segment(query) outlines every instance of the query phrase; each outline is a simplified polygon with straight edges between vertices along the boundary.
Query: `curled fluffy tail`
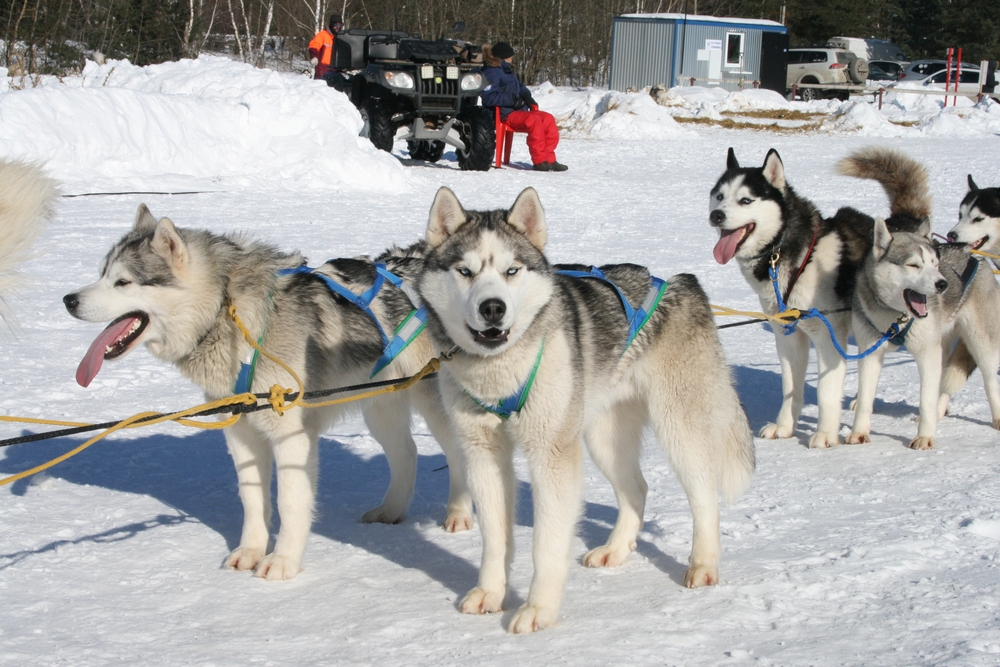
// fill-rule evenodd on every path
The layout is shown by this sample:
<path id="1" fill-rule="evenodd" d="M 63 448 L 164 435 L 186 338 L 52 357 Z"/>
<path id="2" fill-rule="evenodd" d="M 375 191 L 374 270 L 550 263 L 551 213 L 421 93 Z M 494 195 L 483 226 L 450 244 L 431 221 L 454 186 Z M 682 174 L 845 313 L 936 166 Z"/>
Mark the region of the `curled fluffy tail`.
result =
<path id="1" fill-rule="evenodd" d="M 908 215 L 918 220 L 930 219 L 931 211 L 931 197 L 928 186 L 928 174 L 923 166 L 902 152 L 893 149 L 880 147 L 869 147 L 858 150 L 838 163 L 837 171 L 844 175 L 874 180 L 880 183 L 890 199 L 890 216 Z"/>
<path id="2" fill-rule="evenodd" d="M 15 271 L 18 266 L 31 256 L 29 250 L 32 243 L 43 230 L 51 216 L 54 202 L 58 193 L 55 182 L 44 175 L 38 167 L 23 162 L 0 159 L 0 318 L 9 320 L 10 314 L 2 299 L 19 280 Z"/>

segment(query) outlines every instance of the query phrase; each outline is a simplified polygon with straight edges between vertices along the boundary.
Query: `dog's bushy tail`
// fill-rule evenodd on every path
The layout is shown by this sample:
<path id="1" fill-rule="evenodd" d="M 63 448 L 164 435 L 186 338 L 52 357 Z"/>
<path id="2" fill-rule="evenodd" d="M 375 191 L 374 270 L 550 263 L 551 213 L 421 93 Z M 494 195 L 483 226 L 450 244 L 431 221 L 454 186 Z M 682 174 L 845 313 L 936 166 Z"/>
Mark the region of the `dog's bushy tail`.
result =
<path id="1" fill-rule="evenodd" d="M 871 179 L 881 184 L 890 199 L 890 216 L 908 215 L 920 221 L 930 218 L 932 205 L 928 184 L 928 175 L 923 165 L 898 150 L 882 147 L 866 147 L 855 152 L 838 163 L 837 170 L 841 174 L 858 178 Z"/>
<path id="2" fill-rule="evenodd" d="M 38 167 L 24 162 L 0 159 L 0 318 L 10 322 L 11 313 L 2 300 L 18 282 L 17 267 L 31 256 L 30 249 L 32 243 L 44 229 L 51 216 L 55 199 L 58 194 L 55 182 L 44 175 Z"/>

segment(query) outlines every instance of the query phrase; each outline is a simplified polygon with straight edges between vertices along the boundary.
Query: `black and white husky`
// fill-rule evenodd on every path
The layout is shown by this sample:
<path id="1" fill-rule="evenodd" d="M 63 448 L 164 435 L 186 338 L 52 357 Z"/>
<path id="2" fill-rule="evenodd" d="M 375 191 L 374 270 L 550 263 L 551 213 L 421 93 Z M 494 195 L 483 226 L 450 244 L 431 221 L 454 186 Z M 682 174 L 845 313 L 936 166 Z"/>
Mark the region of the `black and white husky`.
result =
<path id="1" fill-rule="evenodd" d="M 639 466 L 642 432 L 651 424 L 688 496 L 694 519 L 693 547 L 684 583 L 690 587 L 716 584 L 720 556 L 719 493 L 732 499 L 747 486 L 755 466 L 752 436 L 723 355 L 706 296 L 693 276 L 680 274 L 664 282 L 651 278 L 646 268 L 629 264 L 602 267 L 603 274 L 580 266 L 574 275 L 558 274 L 542 254 L 547 238 L 545 214 L 534 189 L 523 190 L 509 211 L 466 211 L 448 188 L 440 188 L 432 206 L 426 236 L 428 252 L 417 288 L 430 313 L 428 326 L 438 346 L 457 350 L 441 371 L 442 398 L 466 455 L 471 489 L 484 541 L 479 582 L 460 603 L 462 613 L 479 614 L 500 611 L 506 596 L 512 558 L 516 482 L 512 461 L 514 446 L 521 445 L 530 467 L 534 502 L 533 577 L 526 601 L 510 621 L 510 632 L 529 632 L 555 624 L 564 593 L 573 534 L 580 510 L 582 438 L 595 462 L 613 485 L 620 511 L 607 543 L 584 555 L 585 566 L 615 566 L 626 561 L 641 527 L 647 487 Z"/>
<path id="2" fill-rule="evenodd" d="M 365 313 L 350 296 L 366 294 L 383 275 L 369 259 L 334 259 L 314 271 L 303 271 L 303 257 L 242 236 L 220 236 L 207 231 L 178 228 L 167 218 L 156 219 L 141 205 L 133 228 L 110 250 L 102 265 L 98 281 L 63 298 L 69 313 L 83 320 L 112 323 L 95 339 L 76 373 L 79 384 L 88 385 L 106 359 L 118 358 L 142 343 L 159 359 L 175 364 L 184 375 L 202 388 L 210 401 L 244 391 L 267 392 L 272 385 L 295 386 L 288 373 L 262 355 L 253 365 L 253 351 L 226 313 L 230 305 L 263 347 L 296 371 L 308 392 L 367 382 L 385 347 L 382 332 L 394 332 L 415 309 L 405 292 L 387 280 Z M 312 521 L 316 488 L 319 435 L 347 406 L 292 410 L 281 416 L 270 410 L 247 414 L 224 433 L 235 464 L 245 516 L 240 544 L 226 559 L 226 566 L 270 579 L 289 579 L 298 573 Z M 366 401 L 361 408 L 373 436 L 384 447 L 392 477 L 382 504 L 362 515 L 363 522 L 401 522 L 410 504 L 418 454 L 410 433 L 411 403 L 423 416 L 448 458 L 451 483 L 445 527 L 450 532 L 472 528 L 471 501 L 464 482 L 464 466 L 432 381 L 422 382 L 406 392 L 389 393 Z M 427 333 L 419 333 L 395 360 L 377 374 L 379 380 L 415 374 L 435 354 Z M 375 260 L 404 281 L 413 281 L 423 261 L 420 244 L 404 251 L 392 249 Z M 276 467 L 280 528 L 272 552 L 268 554 L 272 466 Z M 334 294 L 326 278 L 346 288 L 344 294 Z"/>
<path id="3" fill-rule="evenodd" d="M 948 236 L 949 241 L 959 243 L 968 244 L 971 249 L 993 254 L 1000 254 L 1000 187 L 979 188 L 970 174 L 968 178 L 969 191 L 960 204 L 958 224 L 949 231 Z"/>
<path id="4" fill-rule="evenodd" d="M 937 419 L 947 405 L 950 391 L 942 392 L 942 361 L 958 338 L 968 355 L 981 369 L 994 427 L 1000 428 L 1000 385 L 996 376 L 1000 361 L 1000 290 L 988 263 L 971 255 L 968 246 L 956 244 L 938 246 L 929 241 L 930 224 L 923 226 L 918 233 L 902 232 L 891 233 L 880 218 L 874 226 L 874 243 L 859 272 L 853 308 L 853 329 L 859 348 L 867 350 L 884 338 L 894 323 L 893 337 L 859 361 L 859 386 L 854 424 L 848 443 L 869 442 L 872 408 L 885 350 L 904 344 L 916 360 L 920 379 L 920 418 L 917 436 L 909 445 L 915 449 L 928 449 L 934 446 Z"/>
<path id="5" fill-rule="evenodd" d="M 728 151 L 727 168 L 710 193 L 710 223 L 721 234 L 713 253 L 720 265 L 736 259 L 744 276 L 758 296 L 764 313 L 775 314 L 781 311 L 770 271 L 775 273 L 778 292 L 787 308 L 806 311 L 814 308 L 825 313 L 842 348 L 846 345 L 850 324 L 850 309 L 858 267 L 871 247 L 874 219 L 850 207 L 841 208 L 832 218 L 824 218 L 810 201 L 798 195 L 786 180 L 784 165 L 775 149 L 769 150 L 761 167 L 741 168 L 732 149 Z M 819 421 L 815 433 L 810 437 L 809 446 L 820 448 L 838 445 L 846 363 L 838 352 L 825 325 L 818 318 L 799 321 L 791 333 L 775 326 L 776 345 L 781 366 L 783 401 L 776 420 L 761 429 L 761 438 L 791 438 L 802 409 L 810 343 L 817 349 Z M 926 173 L 921 165 L 897 151 L 869 147 L 840 163 L 840 173 L 877 180 L 889 196 L 892 214 L 888 221 L 891 229 L 914 229 L 931 213 Z"/>

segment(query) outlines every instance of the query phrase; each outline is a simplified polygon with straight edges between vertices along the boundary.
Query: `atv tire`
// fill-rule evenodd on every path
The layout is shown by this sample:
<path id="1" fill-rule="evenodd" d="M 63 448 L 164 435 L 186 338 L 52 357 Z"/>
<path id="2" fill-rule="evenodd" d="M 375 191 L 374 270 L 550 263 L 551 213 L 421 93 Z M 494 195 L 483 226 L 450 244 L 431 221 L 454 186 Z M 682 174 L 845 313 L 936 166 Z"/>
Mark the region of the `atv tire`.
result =
<path id="1" fill-rule="evenodd" d="M 433 163 L 440 160 L 445 150 L 445 144 L 441 141 L 418 141 L 408 140 L 407 146 L 411 159 L 424 161 Z"/>
<path id="2" fill-rule="evenodd" d="M 466 150 L 456 150 L 460 169 L 466 171 L 487 171 L 493 163 L 496 143 L 494 117 L 493 113 L 481 106 L 476 106 L 468 109 L 459 116 L 460 137 L 466 145 Z"/>
<path id="3" fill-rule="evenodd" d="M 391 114 L 385 105 L 378 98 L 370 98 L 364 102 L 360 110 L 365 126 L 362 131 L 362 135 L 367 137 L 376 148 L 391 153 L 393 148 L 395 132 L 395 128 L 391 121 Z"/>

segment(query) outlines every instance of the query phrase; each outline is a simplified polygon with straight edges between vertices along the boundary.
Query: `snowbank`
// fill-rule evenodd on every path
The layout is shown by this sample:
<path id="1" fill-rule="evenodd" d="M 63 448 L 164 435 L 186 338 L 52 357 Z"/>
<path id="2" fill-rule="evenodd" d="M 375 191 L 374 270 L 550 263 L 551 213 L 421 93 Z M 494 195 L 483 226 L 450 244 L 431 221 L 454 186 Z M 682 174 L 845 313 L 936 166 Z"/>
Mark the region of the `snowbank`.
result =
<path id="1" fill-rule="evenodd" d="M 260 69 L 218 57 L 203 57 L 138 68 L 125 61 L 110 61 L 104 65 L 88 62 L 81 76 L 44 82 L 40 87 L 0 93 L 0 154 L 47 162 L 51 174 L 66 184 L 67 190 L 100 189 L 223 189 L 229 187 L 273 187 L 275 183 L 292 189 L 345 188 L 384 191 L 409 189 L 408 177 L 396 159 L 376 149 L 358 134 L 363 122 L 347 98 L 319 81 Z"/>
<path id="2" fill-rule="evenodd" d="M 557 88 L 550 83 L 545 83 L 534 90 L 533 94 L 541 109 L 553 114 L 563 136 L 570 138 L 590 138 L 616 140 L 661 139 L 688 136 L 697 136 L 695 132 L 682 126 L 674 119 L 669 111 L 659 105 L 646 93 L 624 93 L 599 89 L 579 89 Z"/>

